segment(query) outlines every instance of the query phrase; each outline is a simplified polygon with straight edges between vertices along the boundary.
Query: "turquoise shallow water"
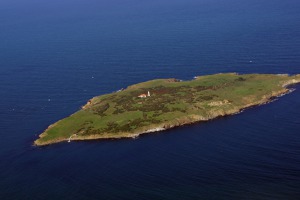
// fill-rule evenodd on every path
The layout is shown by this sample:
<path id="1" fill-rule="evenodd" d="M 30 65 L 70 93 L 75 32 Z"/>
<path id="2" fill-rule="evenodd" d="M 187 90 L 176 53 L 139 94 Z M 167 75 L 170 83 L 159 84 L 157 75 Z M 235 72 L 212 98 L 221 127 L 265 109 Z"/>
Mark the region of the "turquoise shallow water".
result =
<path id="1" fill-rule="evenodd" d="M 300 89 L 297 85 L 294 92 L 266 105 L 250 109 L 238 115 L 231 116 L 205 123 L 182 127 L 155 134 L 148 134 L 135 139 L 62 143 L 41 148 L 33 147 L 32 143 L 48 125 L 76 111 L 91 97 L 111 92 L 135 83 L 151 79 L 172 77 L 187 80 L 195 76 L 224 72 L 253 73 L 300 73 L 300 2 L 291 0 L 280 1 L 212 0 L 165 0 L 155 1 L 119 0 L 107 1 L 81 0 L 45 1 L 29 0 L 25 2 L 20 0 L 7 1 L 0 1 L 0 137 L 0 199 L 195 199 L 299 199 L 300 177 Z"/>

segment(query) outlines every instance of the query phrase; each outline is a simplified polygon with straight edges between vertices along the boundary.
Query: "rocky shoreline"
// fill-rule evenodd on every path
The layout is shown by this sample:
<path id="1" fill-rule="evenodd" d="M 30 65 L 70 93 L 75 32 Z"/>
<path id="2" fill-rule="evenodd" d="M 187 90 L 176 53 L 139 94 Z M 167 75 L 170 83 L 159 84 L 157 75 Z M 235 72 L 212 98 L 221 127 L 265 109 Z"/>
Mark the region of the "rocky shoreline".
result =
<path id="1" fill-rule="evenodd" d="M 43 146 L 55 143 L 67 141 L 93 140 L 98 139 L 114 139 L 131 138 L 135 138 L 143 134 L 163 131 L 177 127 L 207 121 L 226 116 L 233 115 L 237 114 L 249 108 L 256 106 L 262 105 L 273 101 L 279 97 L 284 95 L 293 91 L 294 90 L 287 87 L 296 84 L 300 82 L 300 75 L 296 75 L 291 79 L 280 83 L 280 88 L 277 88 L 277 91 L 272 91 L 260 97 L 260 99 L 243 105 L 237 106 L 232 106 L 230 102 L 226 100 L 210 102 L 209 105 L 216 107 L 216 109 L 208 110 L 204 116 L 200 114 L 195 113 L 182 116 L 159 123 L 140 127 L 131 132 L 124 132 L 120 131 L 114 134 L 103 132 L 100 134 L 91 134 L 87 135 L 73 134 L 67 138 L 64 136 L 62 136 L 47 140 L 40 140 L 43 138 L 48 136 L 48 131 L 57 126 L 62 120 L 59 121 L 49 126 L 39 137 L 39 139 L 34 142 L 34 146 Z M 90 108 L 99 103 L 99 100 L 97 103 L 96 97 L 92 97 L 83 107 L 82 105 L 82 110 L 90 109 Z M 231 105 L 231 107 L 227 109 L 221 107 L 225 105 Z M 74 114 L 70 116 L 71 118 Z"/>
<path id="2" fill-rule="evenodd" d="M 263 96 L 263 98 L 255 102 L 250 103 L 246 105 L 238 107 L 228 110 L 217 110 L 213 112 L 209 113 L 207 117 L 204 117 L 200 115 L 189 115 L 156 125 L 152 125 L 144 127 L 138 129 L 132 133 L 126 132 L 119 132 L 118 135 L 107 133 L 96 135 L 92 135 L 84 136 L 76 135 L 72 136 L 72 141 L 88 140 L 103 139 L 114 139 L 131 138 L 135 138 L 143 134 L 163 131 L 177 127 L 207 121 L 226 116 L 238 114 L 244 110 L 252 107 L 262 105 L 270 102 L 279 97 L 294 91 L 291 89 L 286 88 L 291 85 L 296 84 L 300 82 L 300 78 L 298 79 L 293 79 L 286 82 L 282 84 L 282 90 L 278 91 L 275 91 L 268 95 Z M 39 146 L 43 146 L 55 143 L 67 141 L 69 140 L 65 138 L 57 138 L 54 140 L 50 140 L 46 142 L 40 143 L 37 139 L 34 143 L 34 145 Z M 41 138 L 45 136 L 47 130 L 55 126 L 59 122 L 56 122 L 48 127 L 40 137 Z M 87 104 L 82 107 L 84 109 L 91 105 L 91 100 L 89 100 Z"/>

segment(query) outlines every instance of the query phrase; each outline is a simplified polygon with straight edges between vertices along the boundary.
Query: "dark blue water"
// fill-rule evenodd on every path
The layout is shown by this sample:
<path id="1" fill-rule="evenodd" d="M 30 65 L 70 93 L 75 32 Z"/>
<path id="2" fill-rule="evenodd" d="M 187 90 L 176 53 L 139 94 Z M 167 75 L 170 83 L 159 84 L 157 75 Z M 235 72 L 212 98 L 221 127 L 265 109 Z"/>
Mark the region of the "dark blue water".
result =
<path id="1" fill-rule="evenodd" d="M 209 122 L 179 128 L 155 134 L 144 135 L 136 139 L 62 143 L 41 148 L 33 147 L 32 143 L 48 125 L 76 111 L 90 98 L 97 95 L 111 92 L 131 84 L 157 78 L 169 78 L 190 79 L 194 76 L 224 72 L 255 73 L 300 73 L 300 4 L 298 0 L 171 0 L 25 0 L 0 0 L 0 7 L 0 184 L 0 199 L 171 199 L 283 199 L 300 199 L 300 86 L 296 86 L 296 91 L 270 104 L 250 109 L 240 114 Z"/>

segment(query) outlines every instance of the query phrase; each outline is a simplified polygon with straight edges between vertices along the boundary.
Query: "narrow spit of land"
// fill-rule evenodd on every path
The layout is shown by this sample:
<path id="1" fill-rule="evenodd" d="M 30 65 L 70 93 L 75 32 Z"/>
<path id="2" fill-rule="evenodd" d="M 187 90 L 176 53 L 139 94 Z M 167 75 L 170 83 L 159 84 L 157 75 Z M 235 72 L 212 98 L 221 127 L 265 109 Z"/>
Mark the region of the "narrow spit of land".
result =
<path id="1" fill-rule="evenodd" d="M 159 79 L 141 83 L 130 86 L 126 89 L 92 98 L 82 109 L 68 117 L 57 122 L 49 126 L 39 137 L 33 144 L 40 146 L 64 141 L 118 138 L 136 137 L 141 134 L 163 130 L 192 123 L 210 120 L 218 117 L 235 114 L 246 108 L 266 103 L 274 98 L 287 93 L 291 90 L 286 87 L 300 82 L 300 75 L 291 76 L 284 74 L 247 74 L 241 75 L 234 73 L 227 73 L 225 74 L 219 74 L 195 77 L 194 80 L 186 81 L 182 81 L 175 79 Z"/>

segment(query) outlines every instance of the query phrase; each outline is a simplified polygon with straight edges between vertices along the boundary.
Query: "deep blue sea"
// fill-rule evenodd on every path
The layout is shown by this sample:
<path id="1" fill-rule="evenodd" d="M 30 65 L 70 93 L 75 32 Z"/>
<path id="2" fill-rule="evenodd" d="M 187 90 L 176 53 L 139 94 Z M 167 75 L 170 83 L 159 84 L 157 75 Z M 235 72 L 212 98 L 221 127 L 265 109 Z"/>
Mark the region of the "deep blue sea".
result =
<path id="1" fill-rule="evenodd" d="M 300 0 L 25 0 L 0 0 L 0 200 L 22 199 L 65 200 L 72 199 L 125 200 L 300 200 L 300 86 L 295 86 L 295 91 L 269 104 L 249 109 L 239 114 L 208 122 L 178 128 L 133 139 L 61 143 L 40 148 L 32 146 L 33 142 L 48 125 L 75 112 L 92 97 L 111 92 L 135 83 L 158 78 L 175 78 L 187 80 L 195 76 L 225 72 L 252 73 L 300 73 Z"/>

